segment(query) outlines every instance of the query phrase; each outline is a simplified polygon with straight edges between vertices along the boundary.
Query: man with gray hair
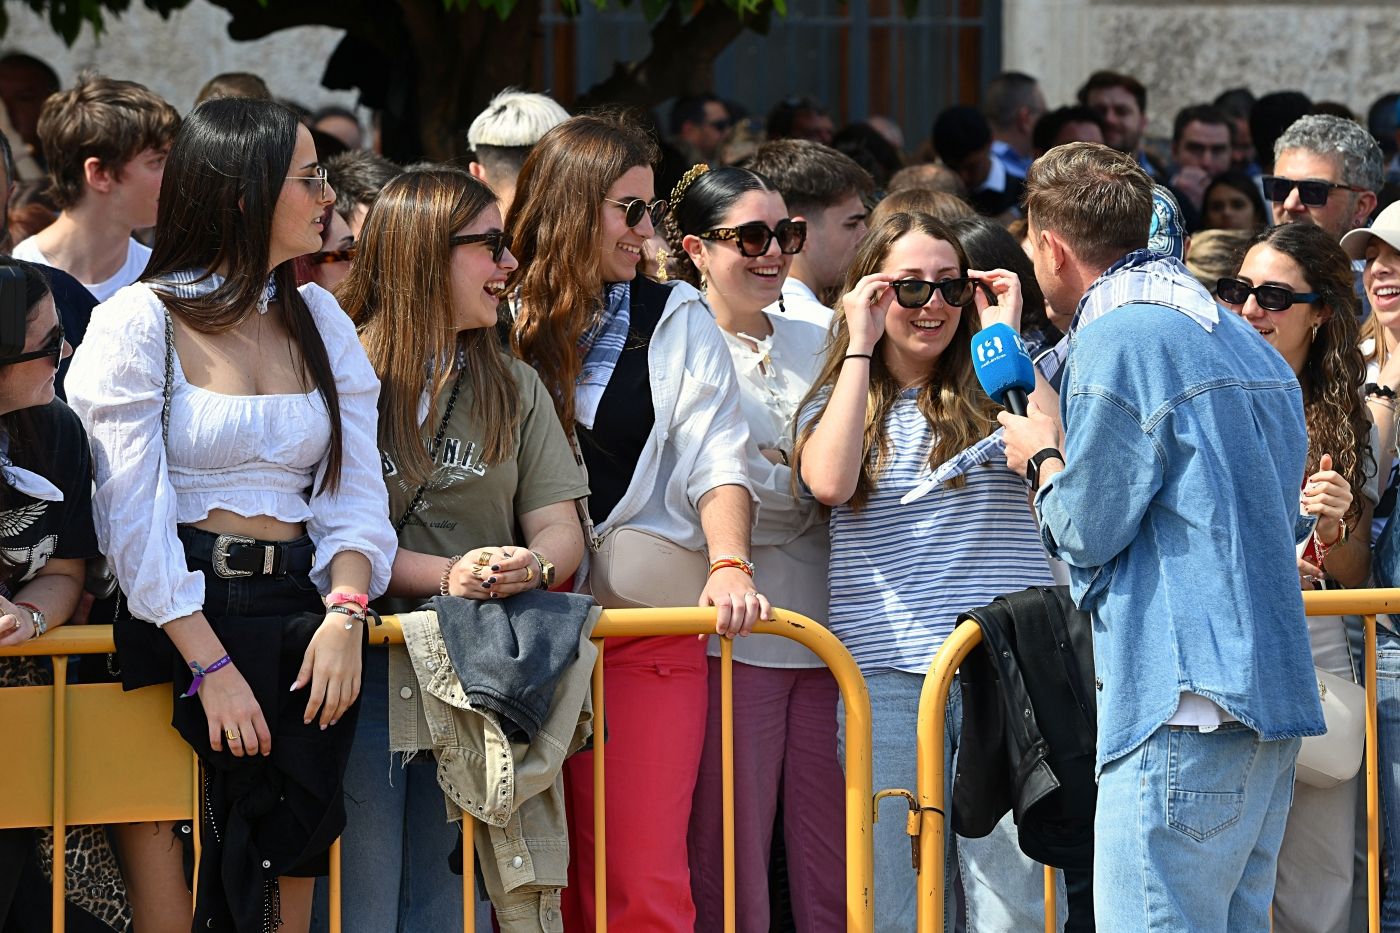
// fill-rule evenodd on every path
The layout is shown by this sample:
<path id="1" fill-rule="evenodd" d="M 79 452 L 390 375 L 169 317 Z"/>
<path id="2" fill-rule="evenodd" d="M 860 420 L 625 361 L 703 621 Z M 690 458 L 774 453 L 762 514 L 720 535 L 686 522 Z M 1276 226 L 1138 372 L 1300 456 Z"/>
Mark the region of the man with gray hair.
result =
<path id="1" fill-rule="evenodd" d="M 498 197 L 502 216 L 508 215 L 513 200 L 517 177 L 531 149 L 546 132 L 569 118 L 568 111 L 547 95 L 527 92 L 514 88 L 506 88 L 495 96 L 484 111 L 474 119 L 468 130 L 468 141 L 475 157 L 468 167 L 472 175 L 489 185 Z"/>
<path id="2" fill-rule="evenodd" d="M 1033 132 L 1036 122 L 1048 111 L 1045 98 L 1036 78 L 1020 72 L 1008 71 L 995 76 L 987 85 L 984 95 L 983 111 L 993 131 L 992 155 L 1002 162 L 1009 174 L 1024 179 L 1034 157 Z"/>
<path id="3" fill-rule="evenodd" d="M 1263 196 L 1271 202 L 1274 223 L 1314 223 L 1339 240 L 1347 231 L 1365 226 L 1377 203 L 1377 193 L 1385 180 L 1381 148 L 1368 131 L 1354 121 L 1330 115 L 1306 115 L 1295 122 L 1277 139 L 1273 174 L 1262 177 Z"/>

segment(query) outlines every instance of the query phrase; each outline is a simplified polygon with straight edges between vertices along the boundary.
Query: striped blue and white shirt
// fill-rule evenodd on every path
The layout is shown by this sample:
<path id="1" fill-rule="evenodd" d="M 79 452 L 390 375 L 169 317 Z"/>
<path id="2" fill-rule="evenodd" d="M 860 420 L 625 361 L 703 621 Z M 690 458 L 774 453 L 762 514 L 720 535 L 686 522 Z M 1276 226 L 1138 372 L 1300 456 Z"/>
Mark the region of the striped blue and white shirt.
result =
<path id="1" fill-rule="evenodd" d="M 830 599 L 829 629 L 845 644 L 864 673 L 888 669 L 924 674 L 961 612 L 989 604 L 996 596 L 1054 582 L 1022 479 L 1008 469 L 999 432 L 962 451 L 936 471 L 945 479 L 962 473 L 967 481 L 960 489 L 939 486 L 906 506 L 899 499 L 930 475 L 928 454 L 933 442 L 931 427 L 917 405 L 917 390 L 911 388 L 893 407 L 884 425 L 891 445 L 872 495 L 859 512 L 846 505 L 833 508 L 830 522 L 831 552 L 828 575 Z M 820 407 L 819 401 L 802 414 L 810 418 Z"/>

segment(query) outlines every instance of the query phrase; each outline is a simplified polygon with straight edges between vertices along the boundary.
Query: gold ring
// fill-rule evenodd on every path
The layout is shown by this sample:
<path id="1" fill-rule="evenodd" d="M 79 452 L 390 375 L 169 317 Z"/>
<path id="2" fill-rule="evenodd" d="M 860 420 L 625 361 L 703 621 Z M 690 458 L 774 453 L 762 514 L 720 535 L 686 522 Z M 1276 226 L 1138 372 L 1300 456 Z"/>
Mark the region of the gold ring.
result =
<path id="1" fill-rule="evenodd" d="M 236 730 L 229 729 L 225 729 L 224 732 L 225 737 L 230 741 L 239 741 L 241 738 L 241 732 Z"/>
<path id="2" fill-rule="evenodd" d="M 533 567 L 527 566 L 527 570 L 526 575 L 524 582 L 529 582 L 533 580 L 534 574 Z"/>

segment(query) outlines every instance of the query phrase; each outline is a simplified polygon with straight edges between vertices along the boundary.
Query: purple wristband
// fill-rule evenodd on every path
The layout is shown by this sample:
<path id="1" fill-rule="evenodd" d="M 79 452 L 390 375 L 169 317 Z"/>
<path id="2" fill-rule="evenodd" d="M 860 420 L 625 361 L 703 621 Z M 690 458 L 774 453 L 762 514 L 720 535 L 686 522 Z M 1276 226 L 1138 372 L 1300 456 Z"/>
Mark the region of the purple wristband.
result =
<path id="1" fill-rule="evenodd" d="M 205 668 L 193 661 L 189 662 L 189 667 L 194 673 L 191 685 L 181 698 L 189 698 L 196 694 L 205 677 L 231 664 L 231 657 L 225 655 Z"/>

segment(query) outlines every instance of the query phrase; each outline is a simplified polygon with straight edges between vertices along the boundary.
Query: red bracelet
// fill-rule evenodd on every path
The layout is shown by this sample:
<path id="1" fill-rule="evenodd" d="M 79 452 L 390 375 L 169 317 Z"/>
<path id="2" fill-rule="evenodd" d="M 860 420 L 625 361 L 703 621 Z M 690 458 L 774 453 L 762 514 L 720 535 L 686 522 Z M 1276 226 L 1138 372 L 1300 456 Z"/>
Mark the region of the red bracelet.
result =
<path id="1" fill-rule="evenodd" d="M 747 559 L 737 556 L 725 556 L 716 559 L 710 564 L 709 574 L 713 574 L 716 570 L 731 568 L 738 569 L 753 578 L 755 571 L 755 565 Z"/>
<path id="2" fill-rule="evenodd" d="M 333 591 L 324 598 L 324 604 L 328 609 L 337 605 L 354 604 L 362 614 L 368 607 L 370 597 L 366 594 L 337 591 Z"/>

